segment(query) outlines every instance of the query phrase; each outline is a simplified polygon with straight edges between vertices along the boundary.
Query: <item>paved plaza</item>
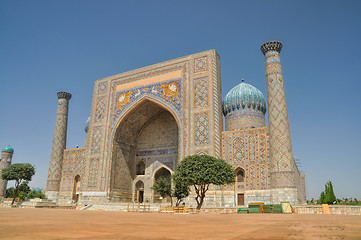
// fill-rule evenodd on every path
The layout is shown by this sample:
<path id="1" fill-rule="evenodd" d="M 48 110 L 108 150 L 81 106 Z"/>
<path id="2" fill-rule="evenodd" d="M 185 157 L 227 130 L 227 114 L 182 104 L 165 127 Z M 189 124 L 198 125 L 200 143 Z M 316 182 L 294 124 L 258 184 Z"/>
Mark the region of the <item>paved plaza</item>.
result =
<path id="1" fill-rule="evenodd" d="M 0 208 L 0 239 L 124 239 L 134 240 L 141 239 L 223 239 L 230 239 L 234 240 L 242 239 L 277 240 L 290 239 L 294 240 L 303 239 L 307 240 L 318 239 L 361 239 L 361 216 L 342 215 L 272 214 L 220 214 L 212 213 L 190 214 L 133 213 L 114 211 L 88 211 L 53 209 L 28 209 Z"/>

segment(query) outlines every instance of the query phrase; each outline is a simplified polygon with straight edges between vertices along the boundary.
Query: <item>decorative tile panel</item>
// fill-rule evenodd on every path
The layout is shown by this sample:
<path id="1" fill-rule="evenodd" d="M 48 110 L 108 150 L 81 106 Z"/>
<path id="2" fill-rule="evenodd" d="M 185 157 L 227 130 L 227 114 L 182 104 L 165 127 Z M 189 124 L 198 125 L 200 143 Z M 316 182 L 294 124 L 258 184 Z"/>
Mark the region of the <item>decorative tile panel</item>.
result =
<path id="1" fill-rule="evenodd" d="M 102 94 L 106 92 L 107 90 L 107 82 L 102 82 L 98 84 L 98 94 Z"/>
<path id="2" fill-rule="evenodd" d="M 113 115 L 113 120 L 116 119 L 127 106 L 129 104 L 140 97 L 146 93 L 149 94 L 154 95 L 163 99 L 167 102 L 171 103 L 179 112 L 182 106 L 182 102 L 181 79 L 175 79 L 148 85 L 146 86 L 129 89 L 116 92 L 114 112 Z"/>
<path id="3" fill-rule="evenodd" d="M 194 81 L 195 89 L 195 108 L 202 108 L 207 107 L 208 103 L 208 88 L 207 79 L 206 77 L 204 78 L 197 79 Z"/>
<path id="4" fill-rule="evenodd" d="M 99 160 L 97 159 L 91 159 L 90 162 L 89 168 L 88 187 L 93 187 L 97 186 L 99 164 Z"/>
<path id="5" fill-rule="evenodd" d="M 209 137 L 208 124 L 209 126 L 208 118 L 207 114 L 197 114 L 195 117 L 195 144 L 198 145 L 205 145 L 209 143 Z"/>
<path id="6" fill-rule="evenodd" d="M 245 150 L 244 139 L 240 137 L 238 137 L 233 140 L 233 161 L 241 162 L 245 160 Z"/>
<path id="7" fill-rule="evenodd" d="M 267 189 L 268 185 L 267 187 L 268 183 L 267 185 L 268 179 L 268 169 L 266 165 L 265 164 L 261 164 L 260 166 L 259 175 L 259 181 L 260 189 Z"/>
<path id="8" fill-rule="evenodd" d="M 99 153 L 100 151 L 101 146 L 102 142 L 102 129 L 104 128 L 100 127 L 95 127 L 94 130 L 92 144 L 92 153 Z"/>
<path id="9" fill-rule="evenodd" d="M 255 189 L 257 185 L 257 167 L 255 165 L 251 165 L 248 170 L 248 181 L 246 181 L 248 186 L 248 189 Z"/>
<path id="10" fill-rule="evenodd" d="M 96 105 L 95 122 L 100 122 L 102 121 L 104 117 L 105 105 L 105 97 L 100 97 L 102 98 L 99 98 Z"/>
<path id="11" fill-rule="evenodd" d="M 207 71 L 208 67 L 207 58 L 206 56 L 204 57 L 198 58 L 194 60 L 194 73 L 198 73 L 200 72 Z"/>

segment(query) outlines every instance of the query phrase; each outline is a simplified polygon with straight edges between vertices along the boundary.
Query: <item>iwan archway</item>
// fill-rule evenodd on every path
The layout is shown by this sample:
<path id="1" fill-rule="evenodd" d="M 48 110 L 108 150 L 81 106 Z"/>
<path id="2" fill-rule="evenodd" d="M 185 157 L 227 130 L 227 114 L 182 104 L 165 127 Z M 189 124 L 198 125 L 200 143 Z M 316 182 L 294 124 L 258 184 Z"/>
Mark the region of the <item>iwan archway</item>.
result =
<path id="1" fill-rule="evenodd" d="M 178 154 L 179 150 L 179 129 L 177 121 L 169 108 L 161 103 L 148 98 L 143 98 L 129 109 L 121 118 L 114 133 L 112 143 L 112 155 L 111 176 L 110 193 L 111 201 L 116 202 L 139 202 L 139 191 L 142 191 L 142 202 L 154 202 L 154 191 L 150 190 L 154 182 L 154 173 L 162 167 L 165 167 L 173 172 L 175 169 L 179 160 Z M 140 181 L 143 183 L 142 187 L 138 186 Z"/>

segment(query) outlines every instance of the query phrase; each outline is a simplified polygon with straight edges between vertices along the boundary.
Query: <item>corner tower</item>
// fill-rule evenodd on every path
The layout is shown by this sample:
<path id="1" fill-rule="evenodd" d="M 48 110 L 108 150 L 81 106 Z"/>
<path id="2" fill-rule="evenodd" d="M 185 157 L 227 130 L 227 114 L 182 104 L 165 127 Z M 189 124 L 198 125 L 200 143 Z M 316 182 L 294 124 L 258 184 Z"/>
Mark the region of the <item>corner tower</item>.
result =
<path id="1" fill-rule="evenodd" d="M 15 150 L 11 147 L 10 146 L 3 148 L 1 152 L 0 167 L 0 174 L 2 170 L 2 169 L 7 168 L 11 163 L 14 151 Z M 6 193 L 7 181 L 8 180 L 2 180 L 0 177 L 0 197 L 4 197 Z"/>
<path id="2" fill-rule="evenodd" d="M 283 46 L 281 42 L 275 41 L 270 41 L 261 45 L 260 48 L 265 57 L 267 86 L 268 116 L 270 132 L 270 165 L 271 187 L 273 189 L 273 202 L 286 201 L 291 201 L 291 204 L 298 203 L 294 201 L 298 198 L 297 185 L 298 174 L 296 174 L 297 168 L 294 162 L 293 155 L 290 131 L 288 115 L 283 78 L 280 59 L 280 52 Z"/>
<path id="3" fill-rule="evenodd" d="M 49 168 L 46 191 L 48 199 L 53 200 L 57 200 L 60 184 L 62 168 L 63 160 L 63 154 L 66 147 L 67 126 L 68 112 L 68 104 L 70 99 L 72 95 L 66 92 L 57 92 L 58 102 L 57 113 L 52 146 Z"/>

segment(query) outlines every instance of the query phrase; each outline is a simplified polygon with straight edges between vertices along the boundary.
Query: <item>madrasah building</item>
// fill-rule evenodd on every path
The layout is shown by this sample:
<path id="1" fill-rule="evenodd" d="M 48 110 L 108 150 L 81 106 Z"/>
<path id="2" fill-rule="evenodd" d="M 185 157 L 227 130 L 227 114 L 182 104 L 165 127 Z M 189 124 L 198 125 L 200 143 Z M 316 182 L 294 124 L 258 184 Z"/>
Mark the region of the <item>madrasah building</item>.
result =
<path id="1" fill-rule="evenodd" d="M 46 190 L 48 198 L 60 204 L 74 203 L 85 204 L 102 204 L 134 202 L 157 203 L 165 203 L 170 199 L 162 199 L 159 194 L 150 188 L 161 175 L 168 179 L 175 170 L 178 163 L 187 156 L 197 154 L 207 154 L 224 160 L 234 166 L 236 179 L 234 184 L 222 186 L 211 186 L 207 193 L 203 207 L 232 207 L 253 202 L 276 203 L 287 201 L 294 205 L 306 203 L 305 176 L 301 174 L 295 162 L 292 149 L 289 121 L 280 58 L 282 43 L 277 41 L 263 43 L 260 48 L 265 58 L 266 67 L 267 101 L 261 91 L 243 81 L 230 90 L 222 101 L 221 86 L 220 58 L 215 50 L 206 51 L 130 71 L 95 81 L 90 117 L 86 124 L 85 148 L 66 149 L 66 144 L 68 109 L 71 94 L 66 92 L 58 92 L 58 100 L 56 120 Z M 186 206 L 197 206 L 192 195 L 185 199 Z M 264 125 L 267 109 L 269 126 Z"/>

